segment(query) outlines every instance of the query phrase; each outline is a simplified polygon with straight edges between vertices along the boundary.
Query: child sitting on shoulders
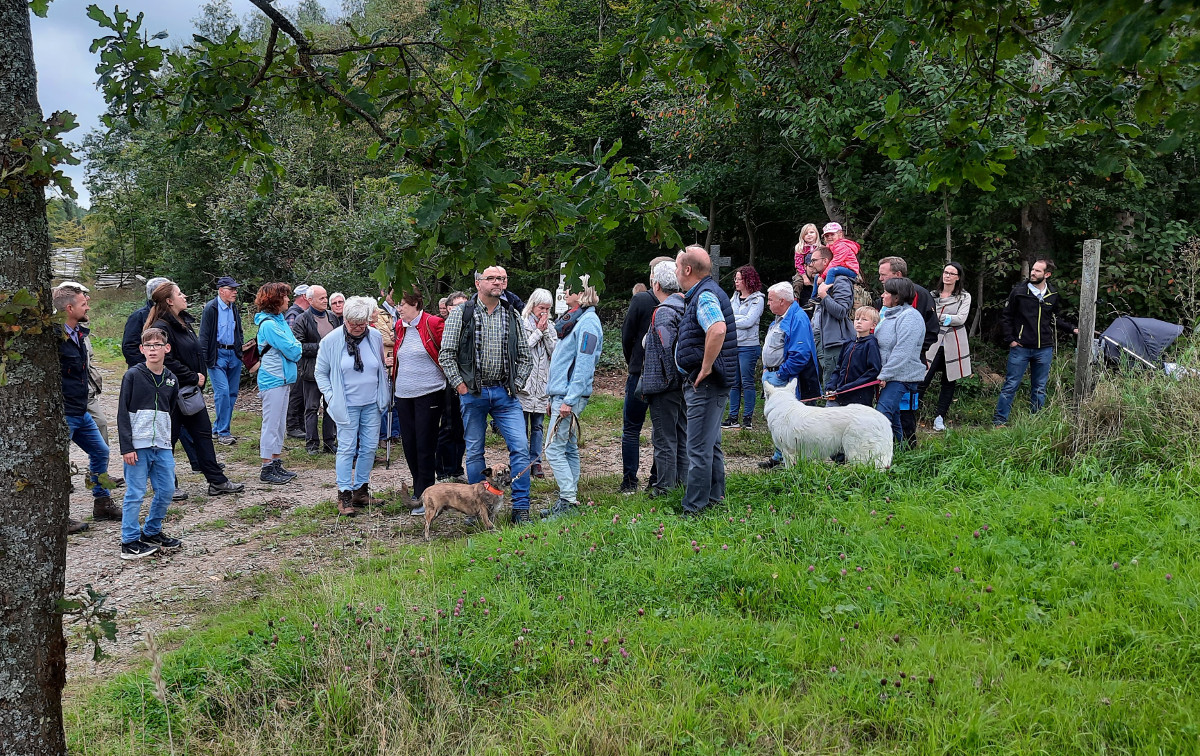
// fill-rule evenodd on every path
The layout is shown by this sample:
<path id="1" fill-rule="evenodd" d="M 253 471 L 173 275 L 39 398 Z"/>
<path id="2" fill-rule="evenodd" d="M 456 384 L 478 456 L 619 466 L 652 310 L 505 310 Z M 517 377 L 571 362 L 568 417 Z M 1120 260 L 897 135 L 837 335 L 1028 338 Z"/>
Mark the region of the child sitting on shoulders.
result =
<path id="1" fill-rule="evenodd" d="M 882 366 L 879 346 L 873 331 L 880 321 L 879 312 L 872 307 L 862 306 L 855 311 L 854 326 L 857 339 L 843 348 L 837 367 L 826 387 L 827 406 L 842 406 L 852 404 L 874 406 L 877 385 L 863 386 L 877 380 Z"/>
<path id="2" fill-rule="evenodd" d="M 122 378 L 117 415 L 120 449 L 123 459 L 126 484 L 121 531 L 121 560 L 135 560 L 151 555 L 162 549 L 180 548 L 181 541 L 162 532 L 162 522 L 174 493 L 175 466 L 172 450 L 172 410 L 178 401 L 178 378 L 164 366 L 164 358 L 171 348 L 164 331 L 150 326 L 142 333 L 140 347 L 146 361 L 129 369 Z M 148 480 L 153 485 L 154 495 L 143 527 L 140 522 L 141 507 Z"/>
<path id="3" fill-rule="evenodd" d="M 858 279 L 860 275 L 858 256 L 861 247 L 858 243 L 845 237 L 841 225 L 836 222 L 830 222 L 824 226 L 822 232 L 825 244 L 830 250 L 832 257 L 828 267 L 823 274 L 814 278 L 813 296 L 816 296 L 818 286 L 822 283 L 832 283 L 836 276 L 841 275 L 849 278 L 853 281 Z"/>

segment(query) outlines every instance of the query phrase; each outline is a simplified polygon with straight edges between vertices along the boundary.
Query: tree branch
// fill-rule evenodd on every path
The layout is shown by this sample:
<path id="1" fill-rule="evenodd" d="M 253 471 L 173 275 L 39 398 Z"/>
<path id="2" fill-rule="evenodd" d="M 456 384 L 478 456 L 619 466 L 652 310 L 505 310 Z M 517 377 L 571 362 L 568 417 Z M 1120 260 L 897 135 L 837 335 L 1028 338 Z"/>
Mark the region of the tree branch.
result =
<path id="1" fill-rule="evenodd" d="M 248 87 L 253 88 L 262 82 L 273 60 L 278 36 L 278 27 L 272 23 L 264 57 L 263 64 L 253 79 L 249 82 Z M 249 107 L 252 101 L 252 97 L 248 94 L 244 99 L 242 104 L 230 111 L 233 114 L 240 114 L 246 111 Z"/>

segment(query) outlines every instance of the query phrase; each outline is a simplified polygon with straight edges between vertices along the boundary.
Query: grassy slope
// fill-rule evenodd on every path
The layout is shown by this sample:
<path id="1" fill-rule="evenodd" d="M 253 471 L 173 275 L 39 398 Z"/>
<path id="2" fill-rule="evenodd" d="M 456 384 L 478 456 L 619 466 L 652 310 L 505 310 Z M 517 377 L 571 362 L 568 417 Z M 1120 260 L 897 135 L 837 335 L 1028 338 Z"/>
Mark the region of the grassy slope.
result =
<path id="1" fill-rule="evenodd" d="M 695 522 L 662 512 L 663 502 L 603 495 L 616 481 L 593 481 L 595 506 L 571 521 L 407 548 L 361 563 L 353 573 L 265 586 L 265 597 L 221 614 L 164 660 L 174 742 L 196 752 L 243 753 L 459 752 L 686 753 L 815 751 L 1186 752 L 1198 750 L 1197 526 L 1200 522 L 1190 470 L 1174 470 L 1133 485 L 1116 483 L 1100 464 L 1063 464 L 1031 422 L 1001 433 L 954 434 L 903 456 L 889 475 L 818 465 L 770 475 L 734 477 L 727 509 Z M 166 748 L 166 716 L 142 669 L 86 695 L 68 718 L 73 753 L 127 753 Z"/>

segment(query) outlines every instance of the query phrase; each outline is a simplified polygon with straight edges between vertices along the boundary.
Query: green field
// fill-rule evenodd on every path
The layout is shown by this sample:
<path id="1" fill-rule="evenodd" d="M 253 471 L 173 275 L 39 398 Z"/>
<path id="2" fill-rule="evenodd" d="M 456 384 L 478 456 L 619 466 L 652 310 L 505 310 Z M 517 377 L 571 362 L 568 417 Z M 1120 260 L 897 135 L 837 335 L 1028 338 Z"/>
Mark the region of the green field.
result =
<path id="1" fill-rule="evenodd" d="M 1093 416 L 1124 406 L 1125 420 L 1085 450 L 1071 455 L 1068 419 L 1058 407 L 1001 431 L 972 430 L 929 439 L 885 473 L 822 464 L 731 478 L 726 506 L 695 521 L 674 515 L 678 501 L 611 495 L 616 480 L 592 479 L 584 492 L 593 504 L 576 518 L 398 549 L 316 579 L 279 575 L 261 580 L 262 596 L 211 615 L 162 660 L 167 705 L 155 699 L 147 665 L 73 696 L 67 722 L 73 753 L 233 753 L 957 753 L 1186 753 L 1200 751 L 1198 503 L 1191 426 L 1147 444 L 1144 425 L 1180 397 L 1174 384 L 1138 381 L 1099 391 Z"/>

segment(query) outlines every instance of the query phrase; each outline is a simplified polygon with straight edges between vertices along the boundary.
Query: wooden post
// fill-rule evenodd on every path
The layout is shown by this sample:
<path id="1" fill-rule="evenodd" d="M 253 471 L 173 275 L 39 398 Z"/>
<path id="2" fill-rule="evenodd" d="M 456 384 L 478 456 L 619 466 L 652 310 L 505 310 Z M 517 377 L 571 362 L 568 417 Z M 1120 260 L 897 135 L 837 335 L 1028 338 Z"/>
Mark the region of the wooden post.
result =
<path id="1" fill-rule="evenodd" d="M 1092 389 L 1092 357 L 1096 317 L 1096 302 L 1099 272 L 1101 243 L 1099 239 L 1084 240 L 1083 251 L 1083 263 L 1078 324 L 1079 332 L 1076 356 L 1074 397 L 1076 408 L 1080 407 Z"/>
<path id="2" fill-rule="evenodd" d="M 711 246 L 710 255 L 712 269 L 711 274 L 714 280 L 719 283 L 722 268 L 731 265 L 731 258 L 720 254 L 721 245 L 715 244 Z"/>

